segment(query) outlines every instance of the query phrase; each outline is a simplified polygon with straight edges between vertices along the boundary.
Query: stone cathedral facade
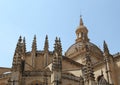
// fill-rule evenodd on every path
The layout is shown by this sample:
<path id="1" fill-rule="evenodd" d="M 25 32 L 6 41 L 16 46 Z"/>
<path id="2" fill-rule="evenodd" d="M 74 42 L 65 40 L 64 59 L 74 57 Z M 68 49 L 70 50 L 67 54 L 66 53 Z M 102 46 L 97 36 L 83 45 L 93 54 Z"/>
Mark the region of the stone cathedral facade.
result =
<path id="1" fill-rule="evenodd" d="M 49 45 L 48 36 L 46 36 L 43 50 L 38 50 L 37 48 L 36 37 L 35 35 L 33 41 L 32 45 L 32 49 L 30 52 L 26 52 L 26 45 L 25 38 L 20 37 L 17 43 L 13 58 L 12 67 L 10 68 L 1 67 L 0 70 L 0 85 L 120 85 L 120 54 L 118 53 L 114 55 L 110 54 L 109 51 L 108 47 L 106 42 L 104 40 L 103 47 L 103 51 L 94 44 L 90 42 L 89 38 L 88 37 L 88 30 L 86 26 L 84 24 L 82 18 L 80 18 L 80 24 L 76 30 L 76 36 L 75 43 L 69 47 L 65 54 L 62 54 L 62 49 L 61 42 L 60 38 L 56 38 L 55 41 L 54 45 L 54 49 L 53 51 L 49 51 Z"/>

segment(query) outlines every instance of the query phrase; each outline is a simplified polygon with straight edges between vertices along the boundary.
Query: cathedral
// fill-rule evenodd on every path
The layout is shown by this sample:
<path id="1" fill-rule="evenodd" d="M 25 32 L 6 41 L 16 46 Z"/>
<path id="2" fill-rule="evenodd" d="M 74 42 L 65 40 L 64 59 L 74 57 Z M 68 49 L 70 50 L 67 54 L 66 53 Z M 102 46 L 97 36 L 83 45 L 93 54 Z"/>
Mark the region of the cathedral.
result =
<path id="1" fill-rule="evenodd" d="M 44 49 L 42 50 L 38 50 L 37 48 L 36 37 L 35 35 L 32 44 L 32 50 L 28 52 L 26 50 L 26 43 L 25 38 L 19 37 L 15 50 L 13 57 L 12 68 L 0 67 L 0 85 L 120 85 L 120 53 L 119 53 L 112 55 L 109 51 L 109 49 L 106 42 L 104 40 L 103 47 L 103 51 L 89 40 L 87 27 L 85 26 L 81 16 L 80 21 L 80 23 L 76 29 L 75 34 L 76 32 L 76 38 L 74 43 L 69 47 L 65 53 L 64 55 L 62 52 L 62 47 L 60 38 L 56 37 L 54 45 L 54 50 L 50 51 L 49 48 L 49 43 L 48 36 L 46 36 L 44 44 Z"/>

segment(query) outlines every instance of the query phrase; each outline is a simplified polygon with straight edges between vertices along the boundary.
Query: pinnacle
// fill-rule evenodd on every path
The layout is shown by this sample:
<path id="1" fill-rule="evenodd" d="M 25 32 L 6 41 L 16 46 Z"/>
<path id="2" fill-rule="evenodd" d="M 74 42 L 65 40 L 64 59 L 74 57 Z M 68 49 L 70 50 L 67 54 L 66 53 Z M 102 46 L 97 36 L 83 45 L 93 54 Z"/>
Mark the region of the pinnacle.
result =
<path id="1" fill-rule="evenodd" d="M 105 53 L 109 54 L 109 50 L 106 42 L 105 41 L 104 39 L 104 46 L 103 44 L 104 52 Z"/>
<path id="2" fill-rule="evenodd" d="M 23 41 L 25 44 L 25 38 L 24 36 Z"/>
<path id="3" fill-rule="evenodd" d="M 22 37 L 20 35 L 18 42 L 22 42 Z"/>
<path id="4" fill-rule="evenodd" d="M 44 51 L 48 51 L 49 46 L 48 41 L 48 35 L 46 35 L 44 47 Z"/>
<path id="5" fill-rule="evenodd" d="M 34 35 L 34 37 L 32 45 L 32 51 L 33 49 L 36 50 L 37 48 L 36 37 L 36 35 Z"/>
<path id="6" fill-rule="evenodd" d="M 82 16 L 80 16 L 80 26 L 83 26 L 84 24 L 82 18 Z"/>
<path id="7" fill-rule="evenodd" d="M 46 35 L 46 41 L 48 39 L 48 35 Z"/>

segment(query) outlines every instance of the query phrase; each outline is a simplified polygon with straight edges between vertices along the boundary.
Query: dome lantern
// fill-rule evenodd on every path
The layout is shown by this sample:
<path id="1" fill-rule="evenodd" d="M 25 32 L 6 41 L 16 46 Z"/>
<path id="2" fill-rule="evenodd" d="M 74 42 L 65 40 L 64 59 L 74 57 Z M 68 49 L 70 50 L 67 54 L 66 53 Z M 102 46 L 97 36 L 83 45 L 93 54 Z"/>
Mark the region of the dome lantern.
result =
<path id="1" fill-rule="evenodd" d="M 77 29 L 76 32 L 77 40 L 76 38 L 76 43 L 79 42 L 88 42 L 89 41 L 88 37 L 87 33 L 88 35 L 88 30 L 87 29 L 84 25 L 82 18 L 81 16 L 80 18 L 80 24 Z"/>

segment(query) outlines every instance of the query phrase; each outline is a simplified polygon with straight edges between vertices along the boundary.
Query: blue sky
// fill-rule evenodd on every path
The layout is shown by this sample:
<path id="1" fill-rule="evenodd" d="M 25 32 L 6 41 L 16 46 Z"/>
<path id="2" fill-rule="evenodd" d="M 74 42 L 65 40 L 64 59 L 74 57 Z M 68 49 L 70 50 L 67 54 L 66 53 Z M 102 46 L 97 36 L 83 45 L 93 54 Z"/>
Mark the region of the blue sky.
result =
<path id="1" fill-rule="evenodd" d="M 0 52 L 0 67 L 11 67 L 12 63 L 13 56 L 16 45 L 17 42 L 20 35 L 24 37 L 25 35 L 26 39 L 27 47 L 27 51 L 31 51 L 31 46 L 33 39 L 33 38 L 36 33 L 37 39 L 37 45 L 38 50 L 42 50 L 44 45 L 44 40 L 47 33 L 49 40 L 49 45 L 50 50 L 53 50 L 53 46 L 56 35 L 57 36 L 61 38 L 63 49 L 63 54 L 69 47 L 71 45 L 75 42 L 76 37 L 75 32 L 76 29 L 79 24 L 80 15 L 82 15 L 84 23 L 87 27 L 89 31 L 89 35 L 90 41 L 97 45 L 99 47 L 103 50 L 103 40 L 106 40 L 107 43 L 111 54 L 116 54 L 114 53 L 120 52 L 120 23 L 120 4 L 119 6 L 120 0 L 0 0 Z"/>

